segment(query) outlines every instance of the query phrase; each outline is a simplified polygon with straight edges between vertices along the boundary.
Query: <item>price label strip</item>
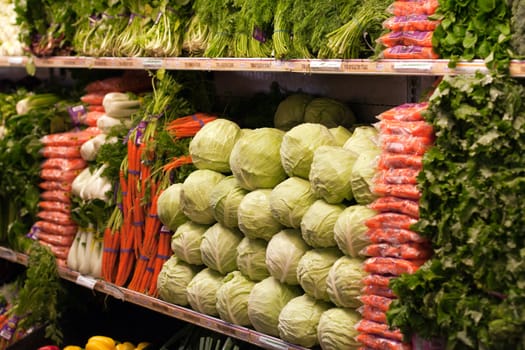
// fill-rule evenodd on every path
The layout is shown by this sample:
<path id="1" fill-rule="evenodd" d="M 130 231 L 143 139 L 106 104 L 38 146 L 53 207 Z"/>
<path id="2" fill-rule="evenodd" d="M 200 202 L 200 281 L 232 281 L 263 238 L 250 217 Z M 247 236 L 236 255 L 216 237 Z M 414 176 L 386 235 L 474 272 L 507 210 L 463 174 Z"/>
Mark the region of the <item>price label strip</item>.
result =
<path id="1" fill-rule="evenodd" d="M 97 280 L 92 277 L 79 274 L 76 279 L 76 284 L 87 288 L 91 290 L 93 290 L 97 282 Z"/>
<path id="2" fill-rule="evenodd" d="M 393 65 L 393 71 L 408 72 L 432 72 L 433 67 L 433 63 L 429 62 L 416 62 L 408 61 L 404 62 L 395 62 Z"/>
<path id="3" fill-rule="evenodd" d="M 279 350 L 287 350 L 289 346 L 278 339 L 276 339 L 266 336 L 259 336 L 257 341 L 261 344 L 265 345 L 272 349 Z"/>
<path id="4" fill-rule="evenodd" d="M 313 71 L 340 71 L 342 67 L 342 61 L 340 60 L 311 60 L 310 63 L 310 69 Z"/>

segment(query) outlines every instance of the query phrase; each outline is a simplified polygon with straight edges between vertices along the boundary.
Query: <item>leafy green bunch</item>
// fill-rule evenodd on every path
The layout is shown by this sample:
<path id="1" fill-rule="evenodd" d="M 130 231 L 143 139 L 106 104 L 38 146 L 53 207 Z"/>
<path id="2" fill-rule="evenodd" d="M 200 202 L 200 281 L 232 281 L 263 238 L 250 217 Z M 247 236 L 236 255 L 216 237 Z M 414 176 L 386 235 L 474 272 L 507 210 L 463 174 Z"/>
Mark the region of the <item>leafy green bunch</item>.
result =
<path id="1" fill-rule="evenodd" d="M 435 145 L 424 155 L 424 167 L 418 178 L 422 192 L 420 203 L 420 219 L 413 229 L 430 239 L 436 255 L 413 275 L 404 275 L 391 284 L 399 300 L 393 303 L 388 314 L 389 322 L 407 334 L 418 334 L 427 338 L 437 337 L 446 339 L 446 349 L 525 349 L 525 247 L 525 218 L 523 214 L 523 200 L 525 193 L 525 124 L 525 88 L 512 78 L 477 73 L 471 76 L 446 77 L 432 96 L 426 118 L 433 126 L 436 134 Z"/>
<path id="2" fill-rule="evenodd" d="M 502 72 L 508 71 L 510 59 L 513 55 L 511 51 L 511 11 L 506 1 L 500 0 L 439 0 L 439 6 L 434 17 L 442 21 L 433 34 L 433 45 L 435 52 L 443 58 L 451 59 L 451 67 L 459 60 L 484 59 L 487 66 L 491 69 Z"/>

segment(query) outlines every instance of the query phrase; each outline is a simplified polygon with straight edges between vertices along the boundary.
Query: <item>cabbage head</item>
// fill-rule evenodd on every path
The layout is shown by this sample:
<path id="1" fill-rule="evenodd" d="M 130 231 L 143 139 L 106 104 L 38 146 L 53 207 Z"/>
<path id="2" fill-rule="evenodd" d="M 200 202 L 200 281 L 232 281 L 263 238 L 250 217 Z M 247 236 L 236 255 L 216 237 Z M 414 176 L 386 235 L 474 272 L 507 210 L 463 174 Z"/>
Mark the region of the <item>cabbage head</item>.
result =
<path id="1" fill-rule="evenodd" d="M 205 231 L 210 227 L 207 225 L 203 225 L 195 223 L 191 221 L 187 221 L 179 226 L 173 234 L 171 238 L 171 247 L 174 254 L 181 260 L 187 263 L 195 265 L 202 265 L 201 252 L 200 247 Z"/>
<path id="2" fill-rule="evenodd" d="M 357 323 L 361 320 L 361 316 L 357 311 L 346 308 L 331 308 L 323 313 L 321 316 L 318 327 L 318 339 L 322 350 L 339 350 L 343 349 L 350 350 L 357 350 L 363 345 L 355 339 L 359 334 L 356 328 Z"/>
<path id="3" fill-rule="evenodd" d="M 331 304 L 323 301 L 317 300 L 305 294 L 290 300 L 284 307 L 279 315 L 278 323 L 279 337 L 285 341 L 305 347 L 313 347 L 319 343 L 317 335 L 317 330 L 321 315 L 326 311 L 331 308 Z"/>
<path id="4" fill-rule="evenodd" d="M 363 262 L 361 259 L 351 258 L 347 256 L 342 256 L 335 262 L 329 271 L 327 279 L 326 278 L 327 291 L 331 301 L 338 307 L 351 308 L 358 308 L 361 304 L 360 298 L 363 285 L 362 280 L 368 273 L 365 272 L 363 268 Z"/>
<path id="5" fill-rule="evenodd" d="M 260 188 L 272 188 L 286 178 L 286 174 L 282 166 L 280 158 L 280 148 L 284 135 L 283 131 L 273 128 L 259 128 L 247 133 L 238 140 L 232 150 L 230 157 L 230 166 L 233 174 L 241 187 L 251 191 Z"/>
<path id="6" fill-rule="evenodd" d="M 366 220 L 376 215 L 378 212 L 363 205 L 353 205 L 344 209 L 342 213 L 339 216 L 334 226 L 334 237 L 338 247 L 345 254 L 351 257 L 356 258 L 360 257 L 358 253 L 370 243 L 366 233 L 368 229 L 365 223 Z"/>
<path id="7" fill-rule="evenodd" d="M 338 127 L 329 128 L 330 133 L 331 132 L 335 139 L 337 145 L 342 147 L 351 136 L 352 132 L 346 128 L 342 126 L 336 126 Z"/>
<path id="8" fill-rule="evenodd" d="M 334 247 L 337 245 L 334 237 L 334 226 L 339 216 L 345 208 L 343 205 L 337 204 L 330 204 L 321 199 L 319 199 L 310 206 L 304 215 L 301 222 L 301 233 L 303 238 L 308 245 L 315 248 Z"/>
<path id="9" fill-rule="evenodd" d="M 311 170 L 309 174 L 309 180 L 312 186 L 312 190 L 317 197 L 322 198 L 327 202 L 333 204 L 341 203 L 345 201 L 349 201 L 353 199 L 352 186 L 350 180 L 354 163 L 357 160 L 358 156 L 352 152 L 338 146 L 322 146 L 315 150 L 311 166 Z"/>
<path id="10" fill-rule="evenodd" d="M 299 283 L 297 276 L 297 267 L 300 259 L 310 248 L 304 241 L 301 236 L 300 231 L 295 229 L 284 229 L 273 236 L 268 243 L 266 251 L 266 265 L 270 274 L 282 283 L 286 283 L 290 285 L 298 285 Z"/>
<path id="11" fill-rule="evenodd" d="M 198 272 L 190 282 L 187 287 L 187 296 L 189 305 L 196 311 L 211 316 L 218 316 L 218 312 L 216 308 L 217 299 L 216 295 L 218 290 L 222 285 L 224 276 L 217 272 L 209 268 L 205 268 Z"/>
<path id="12" fill-rule="evenodd" d="M 237 265 L 239 270 L 247 277 L 254 281 L 259 281 L 265 279 L 270 275 L 265 263 L 266 255 L 267 242 L 260 239 L 251 239 L 245 236 L 237 247 Z"/>
<path id="13" fill-rule="evenodd" d="M 308 179 L 314 152 L 319 147 L 325 145 L 337 145 L 336 140 L 327 127 L 321 124 L 311 123 L 303 123 L 291 129 L 284 134 L 280 148 L 280 156 L 282 165 L 287 175 L 291 177 L 296 176 L 300 177 L 304 179 Z"/>
<path id="14" fill-rule="evenodd" d="M 199 169 L 208 169 L 223 173 L 230 173 L 229 159 L 232 149 L 241 134 L 241 129 L 235 122 L 225 119 L 219 118 L 205 124 L 194 136 L 190 142 L 189 147 L 189 153 L 195 166 Z"/>
<path id="15" fill-rule="evenodd" d="M 372 150 L 378 147 L 378 131 L 375 127 L 367 125 L 357 126 L 353 131 L 349 139 L 344 143 L 343 148 L 353 152 L 358 155 L 362 153 L 367 151 Z"/>
<path id="16" fill-rule="evenodd" d="M 373 179 L 377 172 L 377 158 L 381 152 L 379 149 L 374 149 L 360 154 L 352 167 L 351 178 L 350 180 L 351 184 L 353 197 L 358 204 L 366 205 L 371 203 L 378 197 L 371 189 L 373 185 Z"/>
<path id="17" fill-rule="evenodd" d="M 282 130 L 287 131 L 297 125 L 303 123 L 304 119 L 304 115 L 306 107 L 313 97 L 309 95 L 301 93 L 296 93 L 289 96 L 282 101 L 280 103 L 278 106 L 274 116 L 274 127 Z"/>
<path id="18" fill-rule="evenodd" d="M 227 176 L 218 183 L 213 189 L 210 195 L 210 205 L 213 211 L 214 218 L 223 225 L 230 228 L 237 228 L 238 224 L 238 215 L 237 211 L 240 203 L 243 198 L 248 191 L 239 186 L 238 182 L 234 176 Z"/>
<path id="19" fill-rule="evenodd" d="M 180 201 L 180 194 L 182 190 L 182 183 L 176 183 L 171 185 L 162 192 L 158 198 L 157 205 L 157 215 L 162 224 L 166 226 L 171 231 L 175 231 L 178 227 L 180 225 L 187 221 L 187 217 L 184 215 Z"/>
<path id="20" fill-rule="evenodd" d="M 269 200 L 270 208 L 273 217 L 283 225 L 290 228 L 300 228 L 302 218 L 308 209 L 317 199 L 312 191 L 310 182 L 304 179 L 297 177 L 290 177 L 279 184 L 271 191 Z"/>
<path id="21" fill-rule="evenodd" d="M 180 199 L 183 212 L 190 220 L 200 224 L 214 224 L 216 221 L 213 215 L 213 211 L 210 205 L 210 196 L 212 189 L 226 176 L 218 172 L 211 170 L 203 169 L 205 170 L 196 170 L 190 173 L 185 180 L 184 180 Z"/>
<path id="22" fill-rule="evenodd" d="M 248 315 L 252 325 L 258 331 L 273 336 L 279 337 L 278 326 L 278 317 L 283 307 L 292 299 L 303 294 L 301 290 L 298 286 L 291 286 L 280 282 L 272 276 L 267 278 L 255 284 L 250 293 L 248 301 Z"/>
<path id="23" fill-rule="evenodd" d="M 157 278 L 157 284 L 158 294 L 160 299 L 170 303 L 182 306 L 188 305 L 187 291 L 187 287 L 198 271 L 197 267 L 186 263 L 177 258 L 174 254 L 163 264 Z"/>
<path id="24" fill-rule="evenodd" d="M 319 123 L 329 128 L 340 126 L 340 125 L 349 128 L 355 123 L 356 119 L 354 114 L 350 108 L 345 104 L 339 101 L 330 98 L 322 97 L 312 99 L 305 109 L 304 122 L 307 123 Z"/>
<path id="25" fill-rule="evenodd" d="M 341 252 L 336 248 L 318 248 L 307 251 L 300 259 L 297 268 L 297 277 L 300 285 L 308 295 L 318 300 L 329 302 L 330 300 L 327 290 L 326 280 L 329 272 L 334 263 L 342 256 Z"/>
<path id="26" fill-rule="evenodd" d="M 238 227 L 243 232 L 246 237 L 254 239 L 262 239 L 269 241 L 273 235 L 280 231 L 284 227 L 271 213 L 269 200 L 272 189 L 260 189 L 249 192 L 245 195 L 241 201 L 238 208 Z"/>
<path id="27" fill-rule="evenodd" d="M 242 233 L 235 229 L 230 229 L 219 223 L 216 223 L 205 231 L 200 247 L 201 251 L 201 257 L 204 265 L 215 270 L 222 274 L 226 274 L 237 269 L 237 247 L 243 238 Z"/>
<path id="28" fill-rule="evenodd" d="M 239 271 L 234 271 L 227 274 L 223 279 L 223 283 L 217 291 L 217 302 L 216 307 L 220 317 L 223 320 L 230 323 L 243 326 L 251 326 L 250 320 L 248 316 L 248 301 L 250 293 L 255 285 L 255 283 L 245 276 Z"/>

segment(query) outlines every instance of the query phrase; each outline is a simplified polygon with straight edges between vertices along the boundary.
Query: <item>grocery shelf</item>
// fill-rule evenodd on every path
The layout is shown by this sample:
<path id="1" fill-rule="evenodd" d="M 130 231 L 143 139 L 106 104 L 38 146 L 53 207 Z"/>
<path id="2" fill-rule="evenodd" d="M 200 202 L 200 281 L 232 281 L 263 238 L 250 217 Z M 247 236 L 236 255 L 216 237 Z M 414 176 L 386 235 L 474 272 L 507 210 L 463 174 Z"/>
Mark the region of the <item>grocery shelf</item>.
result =
<path id="1" fill-rule="evenodd" d="M 488 72 L 482 60 L 475 60 L 467 62 L 459 62 L 454 69 L 448 67 L 449 60 L 400 60 L 332 59 L 328 60 L 318 59 L 302 59 L 280 60 L 269 58 L 229 58 L 173 57 L 164 58 L 150 57 L 96 57 L 74 56 L 58 56 L 45 58 L 31 58 L 37 68 L 82 68 L 105 69 L 155 69 L 217 71 L 247 71 L 270 72 L 291 72 L 307 74 L 335 74 L 368 75 L 451 75 L 469 73 L 477 71 Z M 25 67 L 30 58 L 23 56 L 4 57 L 0 58 L 0 67 Z M 512 61 L 510 68 L 511 75 L 517 77 L 525 77 L 525 61 Z"/>
<path id="2" fill-rule="evenodd" d="M 142 307 L 176 318 L 195 325 L 251 343 L 265 349 L 274 350 L 306 350 L 306 348 L 293 344 L 288 343 L 278 338 L 261 333 L 245 327 L 235 325 L 214 317 L 199 313 L 193 310 L 166 302 L 107 282 L 97 278 L 83 275 L 66 267 L 58 267 L 60 277 L 83 287 L 109 295 L 116 299 L 135 304 Z M 27 266 L 29 256 L 0 246 L 0 258 L 16 263 Z"/>

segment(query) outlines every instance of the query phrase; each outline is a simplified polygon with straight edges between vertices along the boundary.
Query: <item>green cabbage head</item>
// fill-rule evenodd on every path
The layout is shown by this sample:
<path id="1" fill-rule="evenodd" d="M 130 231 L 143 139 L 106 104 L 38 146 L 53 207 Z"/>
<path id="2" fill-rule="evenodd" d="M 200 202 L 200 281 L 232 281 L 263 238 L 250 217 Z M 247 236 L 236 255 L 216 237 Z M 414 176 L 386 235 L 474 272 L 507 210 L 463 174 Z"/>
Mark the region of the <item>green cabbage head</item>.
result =
<path id="1" fill-rule="evenodd" d="M 375 127 L 367 125 L 357 126 L 353 131 L 352 134 L 343 145 L 343 148 L 353 152 L 357 155 L 367 151 L 372 150 L 378 147 L 378 131 Z"/>
<path id="2" fill-rule="evenodd" d="M 300 228 L 302 218 L 308 209 L 317 199 L 312 191 L 310 182 L 299 177 L 290 177 L 279 184 L 274 188 L 270 194 L 269 202 L 272 215 L 284 226 L 292 228 Z"/>
<path id="3" fill-rule="evenodd" d="M 308 179 L 314 152 L 319 147 L 325 145 L 337 145 L 336 140 L 327 127 L 321 124 L 313 123 L 305 123 L 298 125 L 286 132 L 283 138 L 280 149 L 280 155 L 283 168 L 287 175 L 291 177 L 296 176 L 300 177 L 304 179 Z"/>
<path id="4" fill-rule="evenodd" d="M 207 229 L 204 235 L 200 246 L 201 252 L 201 257 L 204 265 L 215 270 L 222 274 L 226 274 L 237 269 L 237 247 L 243 238 L 242 233 L 235 229 L 228 228 L 219 223 L 216 223 Z"/>
<path id="5" fill-rule="evenodd" d="M 352 185 L 350 181 L 354 164 L 358 156 L 352 152 L 338 146 L 322 146 L 315 150 L 309 175 L 309 180 L 311 184 L 312 190 L 316 196 L 323 199 L 327 202 L 333 204 L 341 203 L 345 201 L 353 200 Z"/>
<path id="6" fill-rule="evenodd" d="M 334 226 L 338 218 L 345 208 L 343 205 L 337 204 L 330 204 L 321 199 L 314 202 L 308 209 L 304 215 L 301 222 L 301 233 L 303 238 L 307 244 L 314 248 L 335 247 L 336 243 L 334 236 Z"/>
<path id="7" fill-rule="evenodd" d="M 161 270 L 157 278 L 157 286 L 159 297 L 160 299 L 170 303 L 182 306 L 188 305 L 187 291 L 187 287 L 198 271 L 198 267 L 186 263 L 177 258 L 175 255 L 172 255 L 163 265 Z"/>
<path id="8" fill-rule="evenodd" d="M 320 97 L 312 100 L 307 106 L 305 110 L 304 123 L 319 123 L 329 128 L 331 128 L 339 126 L 350 127 L 355 123 L 356 119 L 354 114 L 350 108 L 342 102 L 330 98 Z"/>
<path id="9" fill-rule="evenodd" d="M 290 300 L 284 307 L 279 315 L 278 324 L 279 335 L 281 339 L 291 343 L 310 348 L 318 344 L 317 330 L 321 315 L 327 310 L 331 308 L 331 304 L 326 302 L 315 299 L 305 294 Z"/>
<path id="10" fill-rule="evenodd" d="M 230 173 L 229 159 L 230 154 L 234 145 L 241 134 L 241 129 L 235 122 L 225 119 L 219 118 L 205 124 L 195 135 L 190 142 L 189 147 L 189 152 L 194 165 L 199 169 L 208 169 L 223 173 Z"/>
<path id="11" fill-rule="evenodd" d="M 280 282 L 272 276 L 267 278 L 255 284 L 250 293 L 248 301 L 248 315 L 253 326 L 258 331 L 273 336 L 279 337 L 278 326 L 278 320 L 279 314 L 284 306 L 292 299 L 301 295 L 302 293 L 301 289 L 296 286 L 291 286 Z"/>
<path id="12" fill-rule="evenodd" d="M 378 212 L 363 205 L 353 205 L 344 209 L 337 219 L 334 228 L 334 237 L 338 247 L 345 254 L 351 257 L 356 258 L 360 257 L 359 252 L 369 244 L 369 240 L 366 234 L 368 229 L 365 223 L 366 220 L 376 215 Z"/>
<path id="13" fill-rule="evenodd" d="M 229 273 L 224 277 L 222 286 L 217 291 L 217 310 L 221 319 L 227 322 L 243 326 L 251 326 L 250 320 L 248 316 L 248 299 L 251 291 L 256 284 L 239 271 L 234 271 Z"/>
<path id="14" fill-rule="evenodd" d="M 246 133 L 238 140 L 232 150 L 230 157 L 230 167 L 240 186 L 248 190 L 254 190 L 260 188 L 272 188 L 286 178 L 286 174 L 282 166 L 280 159 L 280 148 L 284 135 L 283 131 L 273 128 L 259 128 Z"/>
<path id="15" fill-rule="evenodd" d="M 350 350 L 357 350 L 363 345 L 355 339 L 360 334 L 356 329 L 357 323 L 361 320 L 361 316 L 357 311 L 346 308 L 331 308 L 323 313 L 321 316 L 318 327 L 318 337 L 320 346 L 324 350 L 339 350 L 343 349 Z"/>
<path id="16" fill-rule="evenodd" d="M 189 219 L 197 223 L 210 225 L 216 222 L 210 203 L 210 195 L 213 189 L 225 176 L 225 175 L 212 170 L 205 169 L 201 170 L 196 170 L 189 174 L 184 181 L 180 198 L 183 212 Z"/>
<path id="17" fill-rule="evenodd" d="M 162 224 L 166 226 L 169 230 L 174 231 L 182 224 L 187 221 L 187 218 L 183 212 L 180 200 L 180 194 L 182 190 L 182 183 L 176 183 L 171 185 L 162 192 L 158 198 L 157 205 L 157 215 Z"/>
<path id="18" fill-rule="evenodd" d="M 369 204 L 375 200 L 378 196 L 372 192 L 373 180 L 374 177 L 377 173 L 377 158 L 382 151 L 378 148 L 369 150 L 360 154 L 354 164 L 352 168 L 350 182 L 351 180 L 352 193 L 356 203 L 364 205 Z"/>
<path id="19" fill-rule="evenodd" d="M 301 236 L 300 231 L 296 229 L 284 229 L 273 236 L 268 243 L 266 251 L 266 265 L 270 274 L 282 283 L 286 283 L 290 285 L 298 285 L 299 283 L 297 276 L 297 267 L 300 259 L 310 248 L 304 241 Z"/>
<path id="20" fill-rule="evenodd" d="M 330 131 L 334 137 L 337 145 L 342 147 L 351 136 L 352 132 L 346 128 L 342 126 L 336 126 L 338 127 L 329 128 Z"/>
<path id="21" fill-rule="evenodd" d="M 205 268 L 198 272 L 190 282 L 187 287 L 187 296 L 189 305 L 196 311 L 211 316 L 218 316 L 218 312 L 216 308 L 217 299 L 216 295 L 218 290 L 222 285 L 224 276 L 221 274 L 209 268 Z"/>
<path id="22" fill-rule="evenodd" d="M 225 226 L 231 228 L 237 228 L 238 224 L 238 212 L 237 212 L 240 202 L 248 191 L 241 187 L 234 176 L 227 176 L 220 181 L 213 189 L 210 195 L 210 205 L 212 209 L 214 217 L 216 220 Z"/>
<path id="23" fill-rule="evenodd" d="M 361 290 L 363 286 L 362 280 L 367 274 L 363 268 L 363 262 L 361 259 L 351 258 L 347 256 L 342 256 L 335 262 L 329 271 L 326 281 L 327 291 L 331 301 L 338 307 L 352 308 L 356 308 L 360 306 L 361 302 L 359 299 L 361 295 Z"/>
<path id="24" fill-rule="evenodd" d="M 245 236 L 237 247 L 237 265 L 239 270 L 247 277 L 254 281 L 259 281 L 265 279 L 270 275 L 265 263 L 266 255 L 267 242 L 261 239 L 251 239 Z"/>
<path id="25" fill-rule="evenodd" d="M 342 256 L 341 252 L 336 248 L 318 248 L 307 251 L 300 259 L 297 268 L 297 277 L 300 285 L 307 294 L 318 300 L 329 302 L 330 300 L 327 290 L 326 280 L 329 272 L 334 263 Z"/>
<path id="26" fill-rule="evenodd" d="M 274 116 L 274 124 L 275 128 L 282 130 L 287 131 L 297 125 L 303 123 L 304 119 L 304 115 L 306 107 L 313 97 L 309 95 L 301 93 L 296 93 L 289 96 L 282 101 L 280 103 L 278 106 Z"/>
<path id="27" fill-rule="evenodd" d="M 270 189 L 260 189 L 249 192 L 245 195 L 241 201 L 238 208 L 238 227 L 243 232 L 246 237 L 254 239 L 262 239 L 269 241 L 273 235 L 280 231 L 284 226 L 272 215 L 269 198 L 272 190 Z"/>
<path id="28" fill-rule="evenodd" d="M 202 265 L 201 253 L 200 246 L 205 232 L 209 227 L 209 225 L 203 225 L 195 223 L 191 221 L 187 221 L 179 226 L 173 234 L 171 238 L 171 247 L 173 252 L 178 258 L 187 263 L 195 265 Z"/>

